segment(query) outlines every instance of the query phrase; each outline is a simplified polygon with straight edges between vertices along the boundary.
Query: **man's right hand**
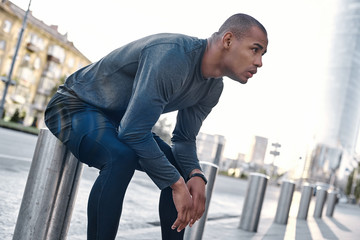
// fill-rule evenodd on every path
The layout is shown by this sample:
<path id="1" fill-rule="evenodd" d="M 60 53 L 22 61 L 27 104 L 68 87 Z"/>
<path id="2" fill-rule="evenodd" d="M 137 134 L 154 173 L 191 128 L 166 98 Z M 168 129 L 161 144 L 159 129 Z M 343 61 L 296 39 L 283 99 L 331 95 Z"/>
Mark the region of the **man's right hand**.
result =
<path id="1" fill-rule="evenodd" d="M 178 214 L 176 219 L 172 226 L 173 231 L 175 228 L 179 232 L 185 228 L 189 223 L 191 219 L 192 201 L 191 196 L 185 183 L 184 179 L 181 176 L 178 181 L 171 185 L 173 198 L 173 201 L 175 205 Z"/>

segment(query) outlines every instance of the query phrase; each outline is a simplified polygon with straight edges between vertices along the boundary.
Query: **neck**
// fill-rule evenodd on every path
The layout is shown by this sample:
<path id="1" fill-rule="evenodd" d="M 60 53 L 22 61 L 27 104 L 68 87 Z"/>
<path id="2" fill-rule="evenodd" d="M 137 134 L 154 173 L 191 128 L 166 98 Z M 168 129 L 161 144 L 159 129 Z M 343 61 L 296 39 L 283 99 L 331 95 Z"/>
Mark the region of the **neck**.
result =
<path id="1" fill-rule="evenodd" d="M 204 78 L 218 78 L 223 76 L 220 69 L 221 69 L 220 66 L 219 62 L 220 56 L 218 49 L 218 43 L 214 37 L 215 36 L 213 36 L 208 39 L 207 40 L 207 46 L 205 52 L 203 56 L 201 69 Z"/>

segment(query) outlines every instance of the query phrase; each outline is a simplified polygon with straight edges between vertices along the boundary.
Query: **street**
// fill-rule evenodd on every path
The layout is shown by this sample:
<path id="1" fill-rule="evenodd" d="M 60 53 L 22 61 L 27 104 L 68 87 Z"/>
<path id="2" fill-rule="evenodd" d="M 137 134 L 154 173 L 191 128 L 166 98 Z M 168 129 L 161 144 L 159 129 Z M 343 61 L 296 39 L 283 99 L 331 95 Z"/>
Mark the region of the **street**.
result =
<path id="1" fill-rule="evenodd" d="M 238 229 L 248 181 L 217 175 L 208 212 L 208 218 L 204 232 L 203 240 L 214 239 L 286 239 L 356 239 L 360 234 L 358 223 L 360 219 L 360 209 L 357 205 L 345 204 L 338 204 L 335 210 L 335 218 L 325 217 L 318 219 L 312 217 L 315 201 L 315 196 L 311 202 L 307 221 L 301 220 L 297 222 L 296 217 L 301 194 L 299 191 L 295 191 L 289 215 L 289 221 L 287 225 L 273 224 L 280 192 L 279 187 L 268 184 L 262 208 L 258 232 L 249 232 Z M 37 136 L 27 134 L 11 130 L 0 128 L 0 240 L 11 240 L 15 227 L 36 143 Z M 157 208 L 160 191 L 144 172 L 136 172 L 127 190 L 117 240 L 146 239 L 152 240 L 161 238 Z M 86 212 L 88 195 L 94 181 L 99 173 L 96 169 L 84 166 L 73 213 L 68 233 L 68 240 L 81 240 L 86 239 L 86 226 L 87 216 Z"/>

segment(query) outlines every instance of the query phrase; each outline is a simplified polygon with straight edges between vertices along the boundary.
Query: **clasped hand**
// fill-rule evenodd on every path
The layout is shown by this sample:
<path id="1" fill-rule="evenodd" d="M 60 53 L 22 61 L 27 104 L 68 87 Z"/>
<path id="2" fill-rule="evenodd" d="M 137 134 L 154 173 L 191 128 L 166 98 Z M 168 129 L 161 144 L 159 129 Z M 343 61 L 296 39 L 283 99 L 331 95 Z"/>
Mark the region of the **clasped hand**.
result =
<path id="1" fill-rule="evenodd" d="M 173 231 L 175 228 L 179 232 L 185 228 L 188 224 L 191 228 L 196 221 L 200 219 L 203 214 L 205 210 L 205 204 L 206 200 L 205 193 L 205 184 L 203 180 L 198 177 L 194 177 L 189 180 L 186 185 L 182 177 L 181 177 L 176 183 L 171 186 L 172 188 L 173 200 L 178 214 L 176 219 L 172 226 Z"/>

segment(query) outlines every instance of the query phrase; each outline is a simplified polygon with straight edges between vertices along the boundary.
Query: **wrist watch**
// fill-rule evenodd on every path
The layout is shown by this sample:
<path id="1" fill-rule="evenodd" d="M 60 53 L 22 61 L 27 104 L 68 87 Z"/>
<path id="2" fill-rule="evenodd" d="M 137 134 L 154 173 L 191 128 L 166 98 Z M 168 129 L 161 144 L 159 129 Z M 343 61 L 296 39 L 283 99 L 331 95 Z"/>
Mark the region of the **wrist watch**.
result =
<path id="1" fill-rule="evenodd" d="M 190 175 L 189 180 L 193 177 L 198 177 L 202 178 L 205 183 L 205 186 L 207 184 L 207 180 L 205 176 L 203 175 L 205 174 L 199 173 L 194 173 Z"/>

